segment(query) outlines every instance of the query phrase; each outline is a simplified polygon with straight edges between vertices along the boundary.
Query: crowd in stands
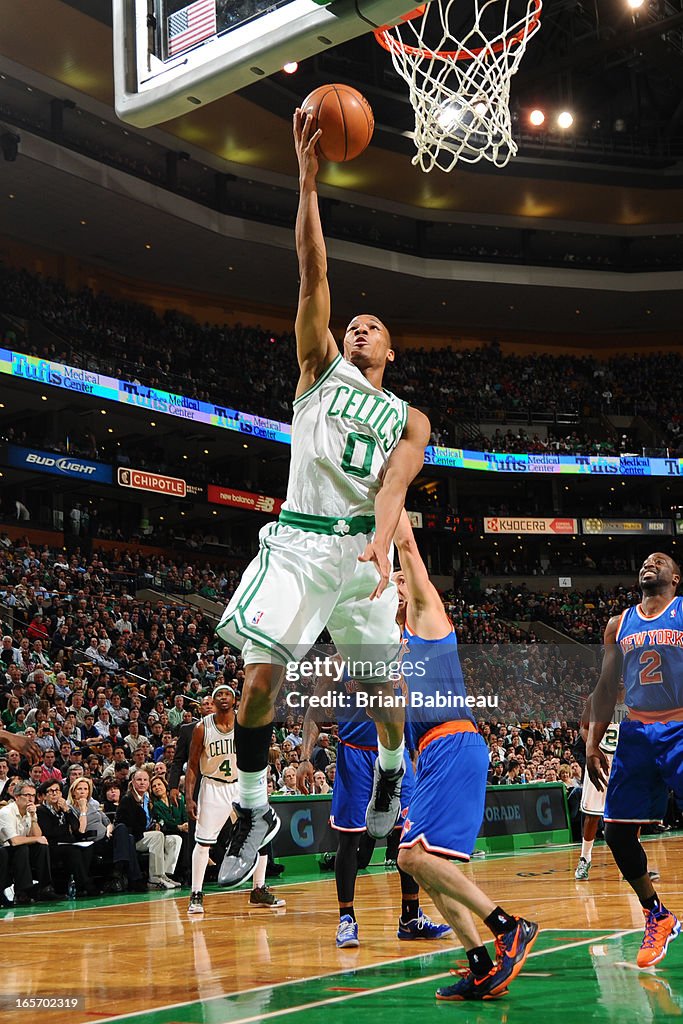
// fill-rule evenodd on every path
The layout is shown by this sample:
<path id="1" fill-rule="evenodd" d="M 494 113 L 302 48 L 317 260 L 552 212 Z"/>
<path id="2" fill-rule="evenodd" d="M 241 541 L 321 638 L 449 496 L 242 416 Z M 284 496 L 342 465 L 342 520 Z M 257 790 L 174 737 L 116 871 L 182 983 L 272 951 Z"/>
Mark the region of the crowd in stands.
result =
<path id="1" fill-rule="evenodd" d="M 490 614 L 506 621 L 545 623 L 565 635 L 584 644 L 600 644 L 608 621 L 613 615 L 618 614 L 626 607 L 639 603 L 641 592 L 634 587 L 621 586 L 611 590 L 600 586 L 583 592 L 553 589 L 547 593 L 535 593 L 528 590 L 526 585 L 515 586 L 509 584 L 501 588 L 487 587 L 483 593 L 484 607 L 490 610 Z"/>
<path id="2" fill-rule="evenodd" d="M 42 321 L 56 336 L 51 344 L 26 343 L 31 353 L 196 398 L 286 421 L 291 420 L 291 403 L 297 376 L 295 349 L 292 333 L 277 334 L 257 326 L 201 324 L 172 310 L 160 317 L 148 306 L 119 300 L 87 289 L 71 292 L 61 282 L 5 267 L 0 273 L 1 312 Z M 522 356 L 504 354 L 496 343 L 474 348 L 402 349 L 388 371 L 385 384 L 415 405 L 443 410 L 453 418 L 477 421 L 505 414 L 539 411 L 594 416 L 602 414 L 641 415 L 650 418 L 658 433 L 657 444 L 680 443 L 683 401 L 683 356 L 677 353 L 624 354 L 607 360 L 545 353 Z M 566 442 L 560 436 L 550 444 L 566 443 L 566 450 L 578 450 L 584 439 L 570 429 Z M 437 432 L 442 437 L 448 429 L 440 423 Z M 621 449 L 621 437 L 614 445 Z"/>
<path id="3" fill-rule="evenodd" d="M 569 454 L 607 455 L 640 454 L 637 443 L 630 439 L 628 434 L 623 434 L 618 438 L 606 438 L 597 440 L 567 427 L 566 434 L 559 435 L 556 431 L 548 431 L 548 438 L 542 438 L 536 433 L 529 433 L 524 428 L 503 430 L 497 427 L 490 436 L 480 432 L 475 434 L 459 435 L 456 446 L 477 451 L 539 454 L 546 453 L 562 455 Z"/>

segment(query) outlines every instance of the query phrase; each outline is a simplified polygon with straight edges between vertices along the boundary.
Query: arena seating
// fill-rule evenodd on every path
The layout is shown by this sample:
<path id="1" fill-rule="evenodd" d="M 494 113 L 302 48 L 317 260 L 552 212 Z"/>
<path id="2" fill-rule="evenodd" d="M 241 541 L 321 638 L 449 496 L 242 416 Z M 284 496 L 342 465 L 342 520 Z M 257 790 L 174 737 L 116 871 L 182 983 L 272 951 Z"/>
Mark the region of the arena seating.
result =
<path id="1" fill-rule="evenodd" d="M 118 300 L 85 289 L 72 293 L 61 282 L 5 267 L 0 272 L 0 312 L 40 321 L 54 333 L 54 343 L 31 346 L 35 354 L 173 391 L 281 420 L 291 420 L 291 400 L 297 373 L 292 334 L 276 334 L 259 326 L 198 324 L 189 317 L 169 310 L 161 319 L 150 307 Z M 388 375 L 386 384 L 414 404 L 447 413 L 435 420 L 436 441 L 476 448 L 473 437 L 455 433 L 454 422 L 513 417 L 523 420 L 537 410 L 591 417 L 615 415 L 646 417 L 656 434 L 656 446 L 677 449 L 683 432 L 683 356 L 671 353 L 624 355 L 606 360 L 549 354 L 506 355 L 496 343 L 474 348 L 402 349 Z M 616 436 L 595 442 L 574 427 L 554 427 L 549 440 L 504 432 L 501 438 L 479 444 L 490 448 L 504 442 L 507 450 L 552 450 L 609 454 L 632 448 L 628 437 Z M 660 386 L 662 379 L 669 383 L 664 393 Z"/>

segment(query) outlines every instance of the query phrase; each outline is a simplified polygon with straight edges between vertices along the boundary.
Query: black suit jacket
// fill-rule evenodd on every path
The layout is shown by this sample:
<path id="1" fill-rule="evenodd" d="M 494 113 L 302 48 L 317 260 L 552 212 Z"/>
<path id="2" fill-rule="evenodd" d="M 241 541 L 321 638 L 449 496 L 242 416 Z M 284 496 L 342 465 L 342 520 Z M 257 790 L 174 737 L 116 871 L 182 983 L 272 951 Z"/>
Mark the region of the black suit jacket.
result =
<path id="1" fill-rule="evenodd" d="M 147 829 L 146 815 L 142 806 L 131 794 L 125 794 L 121 799 L 117 810 L 116 819 L 116 824 L 125 824 L 137 843 L 142 838 L 144 833 Z"/>
<path id="2" fill-rule="evenodd" d="M 192 722 L 181 726 L 178 736 L 174 758 L 168 776 L 168 782 L 169 790 L 179 788 L 179 782 L 185 765 L 189 757 L 192 736 L 194 729 L 198 722 Z"/>

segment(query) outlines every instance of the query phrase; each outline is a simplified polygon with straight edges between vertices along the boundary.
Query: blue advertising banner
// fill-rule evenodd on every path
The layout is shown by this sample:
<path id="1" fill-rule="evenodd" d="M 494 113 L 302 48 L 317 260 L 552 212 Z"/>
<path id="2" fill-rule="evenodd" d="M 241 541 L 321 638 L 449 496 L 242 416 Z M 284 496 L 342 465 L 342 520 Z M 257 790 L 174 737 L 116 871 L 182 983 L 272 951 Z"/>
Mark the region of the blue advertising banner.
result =
<path id="1" fill-rule="evenodd" d="M 107 484 L 113 484 L 113 471 L 111 466 L 101 463 L 88 460 L 77 456 L 61 455 L 36 449 L 32 449 L 8 444 L 8 463 L 13 467 L 77 479 L 94 481 Z"/>
<path id="2" fill-rule="evenodd" d="M 53 387 L 131 406 L 284 444 L 291 444 L 291 424 L 167 392 L 134 382 L 124 381 L 95 372 L 0 348 L 0 374 L 35 382 L 43 386 Z M 598 476 L 644 476 L 683 477 L 683 457 L 649 458 L 637 455 L 608 456 L 566 455 L 551 453 L 519 453 L 479 452 L 453 448 L 429 446 L 425 453 L 425 464 L 438 467 L 502 473 L 531 474 L 576 474 Z"/>

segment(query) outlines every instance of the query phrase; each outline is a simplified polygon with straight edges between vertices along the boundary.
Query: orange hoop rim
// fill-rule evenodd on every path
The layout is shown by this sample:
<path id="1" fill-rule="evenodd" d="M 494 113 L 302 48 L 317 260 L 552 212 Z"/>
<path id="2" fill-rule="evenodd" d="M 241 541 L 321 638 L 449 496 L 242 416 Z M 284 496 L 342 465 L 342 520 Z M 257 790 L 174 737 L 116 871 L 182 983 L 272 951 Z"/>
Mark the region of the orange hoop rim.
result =
<path id="1" fill-rule="evenodd" d="M 524 27 L 512 35 L 489 46 L 480 47 L 474 50 L 461 49 L 456 51 L 435 51 L 406 44 L 391 35 L 391 28 L 397 26 L 383 26 L 374 30 L 375 40 L 388 52 L 400 52 L 413 56 L 430 59 L 453 60 L 474 60 L 485 52 L 500 53 L 522 43 L 531 34 L 535 31 L 540 22 L 543 0 L 532 0 L 533 12 Z M 424 14 L 428 4 L 423 4 L 401 18 L 399 24 L 412 20 Z M 439 0 L 430 0 L 435 3 Z"/>

